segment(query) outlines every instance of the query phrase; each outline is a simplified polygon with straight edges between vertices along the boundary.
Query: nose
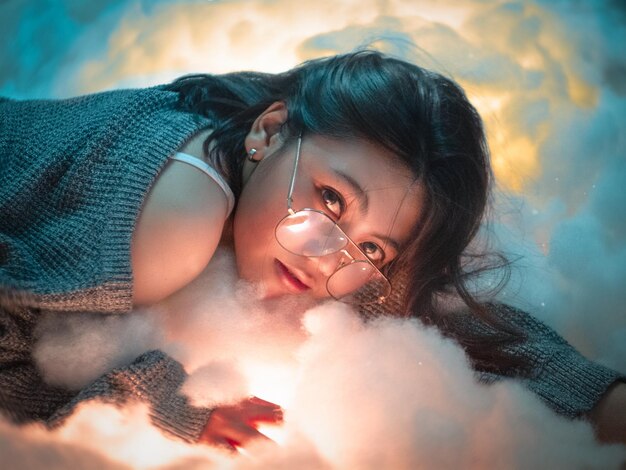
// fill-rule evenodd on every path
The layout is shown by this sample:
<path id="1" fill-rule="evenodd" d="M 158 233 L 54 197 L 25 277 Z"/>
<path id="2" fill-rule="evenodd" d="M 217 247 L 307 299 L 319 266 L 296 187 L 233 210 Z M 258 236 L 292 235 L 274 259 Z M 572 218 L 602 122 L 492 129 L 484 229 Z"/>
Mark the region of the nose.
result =
<path id="1" fill-rule="evenodd" d="M 317 258 L 319 272 L 326 278 L 330 277 L 338 268 L 344 264 L 349 263 L 353 259 L 351 255 L 343 248 L 342 250 L 322 256 Z"/>

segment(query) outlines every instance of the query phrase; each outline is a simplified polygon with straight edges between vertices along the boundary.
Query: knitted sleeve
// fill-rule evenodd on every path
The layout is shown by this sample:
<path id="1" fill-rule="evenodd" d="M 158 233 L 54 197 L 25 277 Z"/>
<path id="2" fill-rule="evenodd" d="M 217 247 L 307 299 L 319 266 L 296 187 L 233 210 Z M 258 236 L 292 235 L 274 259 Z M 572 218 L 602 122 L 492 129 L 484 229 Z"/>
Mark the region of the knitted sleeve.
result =
<path id="1" fill-rule="evenodd" d="M 0 306 L 0 413 L 18 424 L 36 420 L 55 426 L 61 425 L 79 403 L 95 399 L 119 405 L 135 399 L 149 403 L 152 423 L 169 434 L 189 442 L 197 441 L 210 415 L 210 409 L 191 406 L 186 398 L 177 392 L 187 376 L 181 365 L 160 351 L 147 352 L 136 359 L 130 365 L 116 369 L 97 379 L 78 393 L 48 384 L 43 379 L 32 359 L 32 348 L 34 341 L 33 329 L 41 313 L 36 309 L 19 307 L 9 310 Z"/>
<path id="2" fill-rule="evenodd" d="M 585 358 L 565 340 L 549 327 L 528 313 L 512 307 L 500 304 L 492 304 L 491 309 L 496 316 L 521 330 L 526 336 L 526 340 L 504 346 L 507 353 L 524 359 L 529 367 L 523 371 L 511 370 L 501 374 L 478 372 L 479 379 L 484 382 L 491 382 L 508 377 L 519 379 L 557 413 L 572 418 L 580 417 L 592 409 L 611 385 L 617 381 L 626 382 L 626 375 Z M 468 314 L 462 316 L 465 329 L 485 328 Z"/>
<path id="3" fill-rule="evenodd" d="M 73 412 L 76 405 L 94 399 L 115 404 L 120 404 L 133 400 L 140 400 L 150 404 L 150 413 L 153 424 L 170 435 L 192 443 L 197 442 L 211 413 L 210 409 L 191 406 L 186 398 L 178 392 L 186 376 L 182 365 L 160 351 L 150 351 L 142 355 L 127 367 L 116 369 L 98 379 L 82 390 L 68 403 L 53 414 L 48 423 L 53 426 L 58 425 Z"/>

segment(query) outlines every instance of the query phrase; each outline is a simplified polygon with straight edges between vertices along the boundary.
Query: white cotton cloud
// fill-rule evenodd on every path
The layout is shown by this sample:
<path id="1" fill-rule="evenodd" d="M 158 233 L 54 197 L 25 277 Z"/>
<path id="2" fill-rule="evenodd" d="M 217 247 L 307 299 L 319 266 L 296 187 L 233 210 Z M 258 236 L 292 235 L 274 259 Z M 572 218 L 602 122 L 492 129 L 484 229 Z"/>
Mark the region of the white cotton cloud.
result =
<path id="1" fill-rule="evenodd" d="M 284 406 L 285 422 L 279 429 L 261 428 L 271 436 L 278 431 L 278 443 L 252 445 L 244 455 L 232 455 L 204 445 L 188 445 L 171 439 L 152 426 L 145 405 L 130 405 L 121 409 L 95 402 L 84 402 L 63 426 L 48 435 L 34 426 L 19 429 L 18 438 L 2 438 L 19 463 L 25 440 L 59 456 L 67 446 L 80 446 L 98 455 L 135 468 L 181 468 L 188 465 L 221 468 L 461 468 L 617 468 L 626 458 L 626 446 L 598 446 L 588 422 L 567 420 L 553 413 L 536 396 L 516 382 L 504 382 L 489 386 L 477 382 L 461 347 L 432 328 L 425 328 L 416 319 L 378 318 L 365 323 L 349 306 L 333 301 L 308 309 L 303 318 L 294 299 L 268 302 L 256 300 L 252 286 L 237 282 L 233 256 L 222 250 L 198 280 L 153 310 L 135 313 L 140 318 L 158 319 L 151 326 L 161 331 L 159 348 L 177 355 L 191 373 L 182 390 L 197 405 L 212 406 L 232 403 L 253 394 Z M 66 365 L 91 340 L 93 348 L 92 358 L 109 354 L 107 338 L 118 337 L 138 320 L 132 314 L 95 331 L 89 329 L 90 318 L 78 329 L 66 329 L 68 347 L 55 351 L 54 360 Z M 119 356 L 129 357 L 138 350 L 125 342 L 118 342 Z M 63 331 L 41 328 L 43 343 L 49 333 L 59 342 Z M 101 373 L 103 361 L 94 361 L 95 373 Z M 271 365 L 280 369 L 279 375 L 267 373 Z M 52 359 L 40 366 L 56 368 Z"/>
<path id="2" fill-rule="evenodd" d="M 116 461 L 98 452 L 94 452 L 74 443 L 63 442 L 55 435 L 50 434 L 42 425 L 36 424 L 17 427 L 11 424 L 0 417 L 0 455 L 2 455 L 3 467 L 13 470 L 34 470 L 42 468 L 53 470 L 64 470 L 68 468 L 78 468 L 86 470 L 130 470 L 131 468 L 128 464 Z"/>
<path id="3" fill-rule="evenodd" d="M 318 451 L 338 468 L 573 468 L 617 466 L 626 449 L 618 446 L 601 448 L 594 442 L 590 426 L 583 422 L 572 422 L 555 415 L 519 384 L 508 382 L 487 386 L 477 383 L 460 348 L 451 341 L 411 320 L 383 319 L 364 325 L 344 308 L 328 305 L 307 313 L 305 323 L 312 336 L 300 350 L 301 375 L 292 412 L 305 436 L 315 443 Z"/>
<path id="4" fill-rule="evenodd" d="M 263 301 L 259 300 L 260 293 L 256 287 L 238 279 L 232 252 L 221 250 L 214 255 L 209 267 L 197 279 L 180 291 L 159 304 L 158 309 L 159 323 L 163 325 L 166 336 L 165 351 L 184 364 L 187 370 L 192 371 L 206 363 L 208 350 L 212 359 L 223 361 L 237 361 L 243 347 L 255 351 L 253 355 L 261 361 L 269 362 L 282 355 L 285 350 L 302 340 L 303 333 L 300 327 L 300 316 L 311 303 L 310 299 L 294 297 Z"/>
<path id="5" fill-rule="evenodd" d="M 182 393 L 190 398 L 190 402 L 193 406 L 210 408 L 220 405 L 226 405 L 235 404 L 245 399 L 250 396 L 250 392 L 246 379 L 240 371 L 235 363 L 215 361 L 207 364 L 195 370 L 188 378 L 181 389 Z"/>
<path id="6" fill-rule="evenodd" d="M 600 446 L 595 443 L 591 426 L 583 421 L 570 421 L 555 415 L 519 384 L 505 382 L 494 386 L 481 385 L 475 381 L 462 352 L 453 342 L 411 320 L 381 319 L 365 324 L 344 305 L 329 303 L 307 312 L 305 323 L 309 336 L 297 352 L 299 366 L 295 378 L 294 399 L 285 412 L 284 436 L 281 444 L 260 444 L 251 447 L 245 456 L 230 455 L 206 446 L 185 444 L 169 439 L 151 426 L 145 406 L 131 406 L 120 410 L 108 405 L 85 403 L 68 421 L 64 427 L 52 433 L 29 433 L 34 427 L 19 429 L 17 438 L 4 439 L 4 446 L 10 447 L 18 462 L 23 458 L 18 451 L 26 442 L 46 451 L 31 453 L 31 460 L 51 452 L 62 460 L 64 449 L 78 447 L 92 451 L 96 462 L 108 456 L 116 462 L 130 464 L 134 468 L 185 468 L 189 465 L 201 468 L 400 468 L 617 468 L 626 457 L 626 448 L 622 446 Z"/>
<path id="7" fill-rule="evenodd" d="M 126 316 L 105 316 L 101 314 L 83 314 L 69 315 L 65 313 L 48 313 L 39 321 L 35 335 L 39 337 L 33 351 L 33 357 L 46 382 L 73 390 L 79 390 L 97 378 L 115 368 L 130 364 L 138 356 L 163 344 L 162 333 L 150 316 L 141 310 Z"/>
<path id="8" fill-rule="evenodd" d="M 280 371 L 295 360 L 286 352 L 291 351 L 306 337 L 299 320 L 301 315 L 312 302 L 307 298 L 289 298 L 261 301 L 256 287 L 238 279 L 234 258 L 229 250 L 217 250 L 205 272 L 184 288 L 153 307 L 139 309 L 127 315 L 109 316 L 98 314 L 67 315 L 63 313 L 47 314 L 38 325 L 33 357 L 46 382 L 76 390 L 88 385 L 91 381 L 116 368 L 128 365 L 145 352 L 156 349 L 164 351 L 182 364 L 190 375 L 190 380 L 184 389 L 195 403 L 206 405 L 219 402 L 231 402 L 248 395 L 251 387 L 250 379 L 243 380 L 242 375 L 246 369 L 262 368 L 268 374 L 276 373 L 273 364 L 280 363 Z M 215 386 L 222 381 L 222 387 Z"/>
<path id="9" fill-rule="evenodd" d="M 31 424 L 19 427 L 10 424 L 0 417 L 0 448 L 4 467 L 12 470 L 63 469 L 72 468 L 106 470 L 160 469 L 176 461 L 176 468 L 192 468 L 200 462 L 199 468 L 228 468 L 223 464 L 231 459 L 227 454 L 209 446 L 194 446 L 168 438 L 150 423 L 147 406 L 135 403 L 121 409 L 109 404 L 90 402 L 78 407 L 65 426 L 49 431 L 39 424 Z"/>

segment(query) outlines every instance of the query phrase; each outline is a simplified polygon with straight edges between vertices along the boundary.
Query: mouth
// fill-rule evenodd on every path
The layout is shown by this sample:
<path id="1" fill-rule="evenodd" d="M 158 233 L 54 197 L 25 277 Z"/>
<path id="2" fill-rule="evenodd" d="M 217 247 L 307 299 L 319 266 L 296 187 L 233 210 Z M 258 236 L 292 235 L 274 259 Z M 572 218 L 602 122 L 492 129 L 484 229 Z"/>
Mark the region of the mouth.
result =
<path id="1" fill-rule="evenodd" d="M 278 274 L 281 280 L 286 287 L 293 292 L 297 293 L 301 293 L 310 290 L 309 286 L 303 282 L 293 273 L 281 262 L 275 258 L 275 267 Z"/>

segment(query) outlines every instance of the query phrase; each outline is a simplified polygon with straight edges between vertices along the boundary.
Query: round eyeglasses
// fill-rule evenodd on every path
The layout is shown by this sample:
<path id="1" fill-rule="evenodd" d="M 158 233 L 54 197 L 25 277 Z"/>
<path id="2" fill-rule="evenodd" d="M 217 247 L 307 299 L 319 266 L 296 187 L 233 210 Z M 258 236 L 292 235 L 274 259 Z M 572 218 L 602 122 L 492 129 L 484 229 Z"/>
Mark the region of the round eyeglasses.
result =
<path id="1" fill-rule="evenodd" d="M 326 283 L 327 292 L 335 299 L 343 302 L 363 305 L 382 302 L 391 294 L 391 284 L 367 256 L 347 235 L 332 218 L 323 212 L 315 209 L 306 208 L 296 211 L 292 209 L 292 197 L 300 154 L 302 135 L 298 139 L 294 169 L 287 198 L 288 214 L 276 225 L 275 234 L 277 242 L 285 249 L 293 254 L 310 257 L 320 257 L 338 253 L 343 255 L 337 267 Z M 351 255 L 347 249 L 348 244 L 359 259 Z"/>

